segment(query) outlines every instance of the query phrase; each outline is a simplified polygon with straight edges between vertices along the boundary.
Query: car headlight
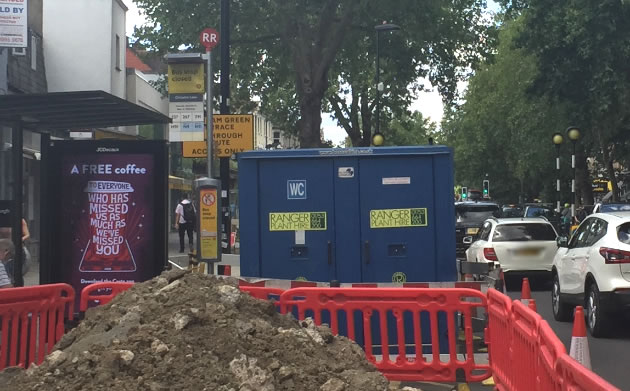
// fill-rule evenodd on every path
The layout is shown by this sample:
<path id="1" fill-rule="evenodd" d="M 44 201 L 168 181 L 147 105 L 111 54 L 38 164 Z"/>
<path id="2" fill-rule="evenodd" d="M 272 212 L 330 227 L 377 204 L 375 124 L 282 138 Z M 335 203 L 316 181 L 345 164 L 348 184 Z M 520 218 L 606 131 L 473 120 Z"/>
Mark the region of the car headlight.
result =
<path id="1" fill-rule="evenodd" d="M 469 235 L 476 235 L 478 233 L 479 229 L 480 228 L 467 228 L 466 233 Z"/>

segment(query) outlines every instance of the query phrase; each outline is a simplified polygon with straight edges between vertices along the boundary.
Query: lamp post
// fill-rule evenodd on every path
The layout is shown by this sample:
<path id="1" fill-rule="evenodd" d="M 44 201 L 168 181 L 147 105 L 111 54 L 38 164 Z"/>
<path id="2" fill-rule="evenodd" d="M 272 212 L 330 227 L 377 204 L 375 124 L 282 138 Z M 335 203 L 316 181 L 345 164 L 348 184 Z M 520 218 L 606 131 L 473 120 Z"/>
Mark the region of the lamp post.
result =
<path id="1" fill-rule="evenodd" d="M 380 81 L 380 33 L 384 31 L 394 31 L 400 29 L 399 25 L 384 23 L 374 27 L 377 33 L 376 48 L 376 85 L 377 89 L 376 96 L 376 131 L 372 138 L 373 145 L 378 146 L 382 145 L 384 142 L 384 138 L 380 131 L 380 95 L 384 88 L 383 84 Z"/>
<path id="2" fill-rule="evenodd" d="M 560 190 L 561 192 L 560 181 L 560 147 L 564 140 L 564 138 L 561 133 L 555 133 L 552 137 L 552 141 L 555 146 L 556 152 L 556 164 L 557 180 L 556 184 L 557 200 L 557 212 L 560 213 L 561 209 L 561 195 Z"/>
<path id="3" fill-rule="evenodd" d="M 575 127 L 569 127 L 566 131 L 567 135 L 569 139 L 572 143 L 572 165 L 573 175 L 571 185 L 572 196 L 571 215 L 573 218 L 575 215 L 576 193 L 575 191 L 576 171 L 576 143 L 579 139 L 581 135 L 579 129 Z"/>

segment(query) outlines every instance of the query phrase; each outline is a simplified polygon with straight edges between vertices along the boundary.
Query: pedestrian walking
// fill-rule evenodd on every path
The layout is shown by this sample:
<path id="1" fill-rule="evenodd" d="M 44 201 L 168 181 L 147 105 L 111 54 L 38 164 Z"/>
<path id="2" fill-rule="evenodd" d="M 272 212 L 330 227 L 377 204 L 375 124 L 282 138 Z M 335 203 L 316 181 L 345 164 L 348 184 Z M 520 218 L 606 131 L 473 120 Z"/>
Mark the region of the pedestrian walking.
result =
<path id="1" fill-rule="evenodd" d="M 571 218 L 571 212 L 570 205 L 569 203 L 565 203 L 563 208 L 561 212 L 561 221 L 564 233 L 568 235 L 570 234 Z"/>
<path id="2" fill-rule="evenodd" d="M 13 278 L 12 274 L 14 251 L 14 247 L 12 241 L 7 239 L 0 239 L 0 288 L 6 288 L 13 287 Z M 7 268 L 11 268 L 11 272 L 7 272 Z"/>
<path id="3" fill-rule="evenodd" d="M 177 206 L 175 211 L 176 217 L 175 221 L 175 226 L 179 233 L 180 247 L 180 253 L 185 252 L 185 235 L 188 234 L 189 247 L 189 251 L 193 252 L 193 232 L 195 227 L 196 215 L 196 211 L 192 202 L 188 199 L 188 195 L 186 193 L 181 201 Z"/>

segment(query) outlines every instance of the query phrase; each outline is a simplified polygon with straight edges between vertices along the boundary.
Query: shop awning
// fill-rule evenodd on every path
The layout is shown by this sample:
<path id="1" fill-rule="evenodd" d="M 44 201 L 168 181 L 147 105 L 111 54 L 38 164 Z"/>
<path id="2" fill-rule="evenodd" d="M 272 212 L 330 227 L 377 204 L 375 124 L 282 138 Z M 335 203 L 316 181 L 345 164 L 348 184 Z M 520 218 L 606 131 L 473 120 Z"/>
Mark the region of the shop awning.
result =
<path id="1" fill-rule="evenodd" d="M 28 94 L 0 95 L 0 122 L 9 125 L 20 121 L 23 127 L 39 130 L 46 130 L 98 128 L 152 124 L 162 124 L 171 122 L 170 118 L 162 114 L 135 104 L 103 91 L 75 91 L 71 92 L 60 92 L 40 94 Z"/>

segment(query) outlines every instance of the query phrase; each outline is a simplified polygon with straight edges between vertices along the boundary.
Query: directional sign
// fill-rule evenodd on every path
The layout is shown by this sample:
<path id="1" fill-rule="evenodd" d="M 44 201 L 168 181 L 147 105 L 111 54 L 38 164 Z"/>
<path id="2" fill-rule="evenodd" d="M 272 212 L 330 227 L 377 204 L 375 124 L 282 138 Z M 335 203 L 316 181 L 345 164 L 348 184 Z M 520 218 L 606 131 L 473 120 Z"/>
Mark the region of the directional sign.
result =
<path id="1" fill-rule="evenodd" d="M 206 49 L 208 51 L 212 50 L 219 42 L 219 33 L 215 29 L 209 28 L 205 28 L 200 34 L 200 42 Z"/>

